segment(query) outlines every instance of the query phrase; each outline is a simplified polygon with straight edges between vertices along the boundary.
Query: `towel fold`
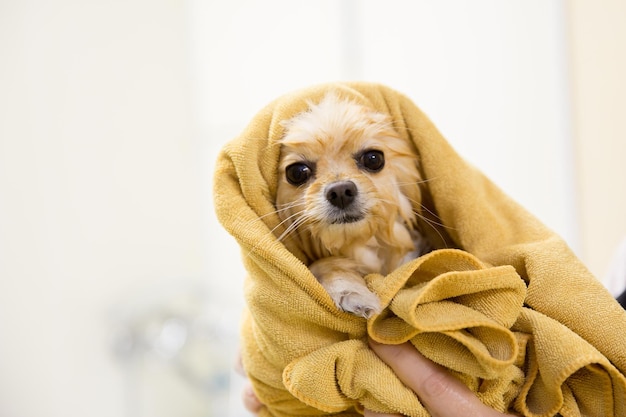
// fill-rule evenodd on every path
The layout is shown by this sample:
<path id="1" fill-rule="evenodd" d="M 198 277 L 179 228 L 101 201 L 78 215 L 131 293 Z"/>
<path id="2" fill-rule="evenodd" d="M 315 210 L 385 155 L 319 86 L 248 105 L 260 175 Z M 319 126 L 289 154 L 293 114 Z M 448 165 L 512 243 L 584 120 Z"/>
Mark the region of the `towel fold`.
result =
<path id="1" fill-rule="evenodd" d="M 221 223 L 239 242 L 248 275 L 244 285 L 247 307 L 242 328 L 242 360 L 257 396 L 265 405 L 260 416 L 287 416 L 358 415 L 364 407 L 377 411 L 415 416 L 429 416 L 417 398 L 366 345 L 368 336 L 379 342 L 395 344 L 409 341 L 425 356 L 451 370 L 487 404 L 501 411 L 514 410 L 526 416 L 626 416 L 626 313 L 559 238 L 458 155 L 427 118 L 406 96 L 384 86 L 367 83 L 336 83 L 317 86 L 280 97 L 260 112 L 239 137 L 225 146 L 218 159 L 214 188 L 216 210 Z M 421 213 L 432 215 L 435 222 L 424 221 L 420 228 L 437 249 L 386 275 L 372 274 L 366 277 L 367 286 L 381 298 L 382 312 L 368 321 L 339 310 L 296 253 L 290 253 L 272 233 L 281 227 L 274 205 L 280 147 L 278 141 L 284 132 L 280 123 L 307 109 L 307 101 L 318 101 L 329 91 L 390 115 L 398 134 L 418 148 L 420 172 L 425 180 Z"/>

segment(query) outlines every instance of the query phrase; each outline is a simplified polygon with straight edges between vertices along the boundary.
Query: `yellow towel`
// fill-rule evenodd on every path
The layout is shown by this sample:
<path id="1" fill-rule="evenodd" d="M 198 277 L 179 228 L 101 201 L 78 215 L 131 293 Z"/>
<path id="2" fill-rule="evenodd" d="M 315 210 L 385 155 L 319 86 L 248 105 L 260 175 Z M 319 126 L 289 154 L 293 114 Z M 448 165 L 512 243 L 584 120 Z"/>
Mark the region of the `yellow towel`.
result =
<path id="1" fill-rule="evenodd" d="M 359 415 L 363 407 L 382 412 L 396 412 L 411 416 L 429 416 L 418 400 L 367 347 L 367 335 L 383 343 L 400 343 L 409 340 L 426 356 L 448 368 L 476 392 L 483 402 L 501 411 L 514 410 L 526 416 L 626 416 L 626 313 L 578 260 L 563 241 L 512 200 L 455 152 L 425 115 L 405 96 L 382 85 L 365 83 L 336 83 L 312 87 L 280 97 L 256 115 L 244 132 L 224 148 L 218 159 L 214 188 L 216 210 L 221 223 L 237 239 L 248 274 L 245 282 L 246 312 L 242 329 L 242 359 L 257 396 L 266 405 L 261 416 Z M 306 109 L 308 100 L 319 101 L 329 90 L 390 115 L 399 134 L 418 148 L 422 177 L 426 179 L 423 205 L 443 225 L 436 230 L 425 224 L 422 228 L 438 249 L 397 269 L 385 277 L 375 274 L 367 276 L 368 287 L 380 297 L 385 310 L 368 321 L 340 311 L 299 258 L 285 249 L 272 232 L 280 224 L 273 205 L 277 182 L 278 140 L 284 132 L 280 122 Z"/>

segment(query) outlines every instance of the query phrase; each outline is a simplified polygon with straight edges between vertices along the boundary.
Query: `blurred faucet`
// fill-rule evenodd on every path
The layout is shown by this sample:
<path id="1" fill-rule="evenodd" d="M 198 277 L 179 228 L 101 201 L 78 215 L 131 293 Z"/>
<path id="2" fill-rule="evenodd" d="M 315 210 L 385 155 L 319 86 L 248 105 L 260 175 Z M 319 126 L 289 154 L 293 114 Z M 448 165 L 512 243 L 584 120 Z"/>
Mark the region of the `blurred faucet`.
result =
<path id="1" fill-rule="evenodd" d="M 182 385 L 182 389 L 189 391 L 200 398 L 207 410 L 203 415 L 224 417 L 228 414 L 230 380 L 238 344 L 240 308 L 236 303 L 227 304 L 213 296 L 210 288 L 200 285 L 182 285 L 162 287 L 151 289 L 115 306 L 111 311 L 112 323 L 112 352 L 127 374 L 127 397 L 129 417 L 140 417 L 145 409 L 154 408 L 145 401 L 186 401 L 182 398 L 159 398 L 147 399 L 137 393 L 146 391 L 146 385 L 164 383 Z M 164 366 L 169 370 L 163 377 L 172 380 L 159 382 L 148 378 L 150 366 Z M 182 410 L 186 404 L 180 404 Z"/>

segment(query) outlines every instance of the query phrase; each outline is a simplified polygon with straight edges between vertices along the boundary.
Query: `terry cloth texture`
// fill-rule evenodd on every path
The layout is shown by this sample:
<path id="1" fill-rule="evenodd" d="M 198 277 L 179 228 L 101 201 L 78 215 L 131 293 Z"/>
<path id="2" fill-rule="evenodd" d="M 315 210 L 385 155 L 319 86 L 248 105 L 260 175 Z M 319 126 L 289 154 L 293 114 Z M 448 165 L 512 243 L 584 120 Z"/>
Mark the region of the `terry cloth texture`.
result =
<path id="1" fill-rule="evenodd" d="M 429 120 L 407 97 L 385 86 L 367 83 L 336 83 L 317 86 L 280 97 L 257 114 L 241 135 L 225 146 L 218 159 L 214 185 L 215 208 L 222 225 L 237 239 L 248 274 L 244 287 L 247 307 L 242 328 L 242 353 L 244 367 L 260 400 L 266 405 L 260 416 L 358 416 L 364 406 L 375 411 L 417 416 L 429 415 L 414 395 L 367 346 L 367 335 L 380 342 L 393 344 L 409 341 L 430 359 L 450 369 L 487 404 L 501 411 L 514 410 L 526 416 L 626 416 L 626 312 L 576 258 L 564 242 L 458 155 Z M 298 256 L 288 251 L 272 231 L 281 232 L 274 205 L 280 147 L 277 143 L 283 132 L 280 122 L 307 109 L 307 101 L 317 102 L 329 91 L 390 115 L 398 134 L 416 145 L 423 179 L 423 213 L 434 212 L 440 225 L 421 225 L 438 249 L 406 264 L 386 276 L 374 274 L 367 276 L 368 287 L 380 297 L 385 310 L 368 321 L 340 311 Z"/>

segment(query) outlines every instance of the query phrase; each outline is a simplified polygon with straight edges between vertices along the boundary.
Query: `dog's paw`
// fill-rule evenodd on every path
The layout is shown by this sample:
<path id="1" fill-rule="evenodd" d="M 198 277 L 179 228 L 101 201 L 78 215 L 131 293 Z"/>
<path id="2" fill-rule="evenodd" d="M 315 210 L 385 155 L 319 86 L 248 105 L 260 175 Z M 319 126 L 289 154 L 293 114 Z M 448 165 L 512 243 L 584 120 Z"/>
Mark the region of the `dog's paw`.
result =
<path id="1" fill-rule="evenodd" d="M 357 285 L 349 282 L 349 286 L 343 285 L 348 283 L 344 282 L 340 282 L 333 288 L 329 289 L 329 293 L 338 307 L 342 310 L 367 319 L 377 314 L 381 311 L 380 302 L 377 296 L 373 293 L 363 284 Z"/>
<path id="2" fill-rule="evenodd" d="M 368 291 L 367 293 L 347 292 L 343 293 L 338 301 L 336 300 L 338 307 L 345 311 L 368 319 L 372 316 L 380 312 L 380 303 L 376 295 Z"/>

